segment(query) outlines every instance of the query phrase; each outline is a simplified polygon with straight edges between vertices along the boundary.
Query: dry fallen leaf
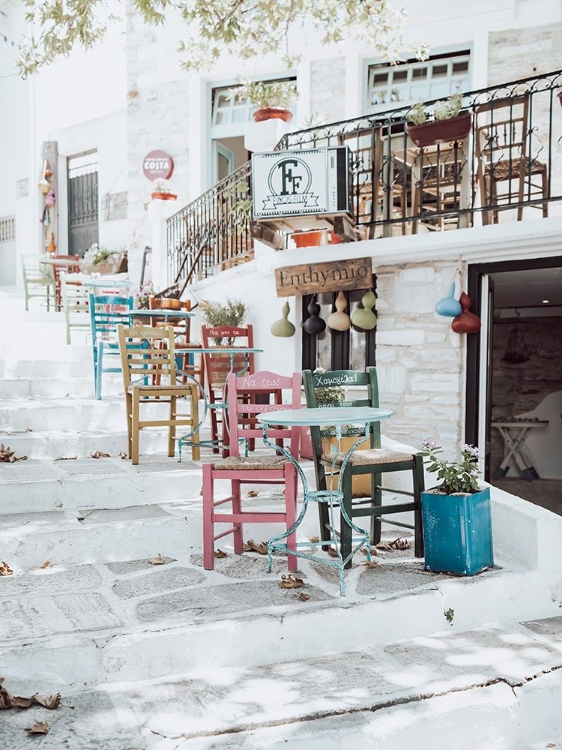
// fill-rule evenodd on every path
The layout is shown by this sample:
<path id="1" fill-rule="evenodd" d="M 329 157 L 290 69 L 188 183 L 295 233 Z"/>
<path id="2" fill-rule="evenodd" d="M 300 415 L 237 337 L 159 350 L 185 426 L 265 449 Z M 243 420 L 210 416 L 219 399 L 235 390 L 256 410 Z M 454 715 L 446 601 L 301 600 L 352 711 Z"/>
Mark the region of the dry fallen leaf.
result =
<path id="1" fill-rule="evenodd" d="M 250 490 L 247 494 L 248 497 L 258 497 L 259 495 L 259 493 L 258 492 L 254 490 Z"/>
<path id="2" fill-rule="evenodd" d="M 268 552 L 268 547 L 267 542 L 256 542 L 250 538 L 243 546 L 243 551 L 254 551 L 265 556 Z"/>
<path id="3" fill-rule="evenodd" d="M 310 595 L 305 593 L 306 592 L 299 592 L 299 593 L 295 595 L 298 600 L 302 601 L 306 601 L 310 599 Z"/>
<path id="4" fill-rule="evenodd" d="M 110 454 L 103 452 L 98 450 L 93 453 L 91 453 L 91 458 L 97 459 L 106 457 L 110 457 Z"/>
<path id="5" fill-rule="evenodd" d="M 62 698 L 60 692 L 50 696 L 42 696 L 38 694 L 31 697 L 35 700 L 35 702 L 49 709 L 54 709 L 58 707 Z"/>
<path id="6" fill-rule="evenodd" d="M 546 745 L 546 748 L 554 748 L 556 747 L 556 743 L 550 743 Z"/>
<path id="7" fill-rule="evenodd" d="M 25 709 L 23 708 L 28 708 L 34 703 L 35 697 L 26 698 L 18 696 L 13 696 L 11 699 L 12 703 L 12 707 L 20 708 Z"/>
<path id="8" fill-rule="evenodd" d="M 11 701 L 11 697 L 7 691 L 2 687 L 0 682 L 0 710 L 10 709 L 12 704 Z M 3 682 L 3 677 L 2 680 Z"/>
<path id="9" fill-rule="evenodd" d="M 326 550 L 328 555 L 332 557 L 338 557 L 338 553 L 337 550 L 332 547 L 330 547 Z"/>
<path id="10" fill-rule="evenodd" d="M 8 576 L 13 574 L 13 571 L 6 562 L 2 561 L 0 561 L 0 576 Z"/>
<path id="11" fill-rule="evenodd" d="M 55 461 L 73 460 L 77 460 L 78 457 L 76 456 L 60 456 L 55 459 Z"/>
<path id="12" fill-rule="evenodd" d="M 225 558 L 227 557 L 227 553 L 219 549 L 218 549 L 214 551 L 214 557 L 217 559 Z"/>
<path id="13" fill-rule="evenodd" d="M 128 457 L 128 456 L 125 452 L 121 451 L 120 453 L 119 451 L 118 457 L 122 459 L 127 459 Z"/>
<path id="14" fill-rule="evenodd" d="M 42 569 L 44 569 L 53 567 L 56 565 L 49 559 L 48 559 L 39 567 Z"/>
<path id="15" fill-rule="evenodd" d="M 303 579 L 297 577 L 292 575 L 282 575 L 282 580 L 278 583 L 279 587 L 288 589 L 293 588 L 298 588 L 303 587 L 304 583 Z"/>
<path id="16" fill-rule="evenodd" d="M 312 543 L 317 543 L 320 541 L 320 537 L 316 536 L 309 538 L 309 541 Z"/>
<path id="17" fill-rule="evenodd" d="M 369 568 L 373 568 L 378 566 L 378 562 L 376 560 L 372 560 L 370 561 L 366 561 L 360 564 L 363 566 Z"/>
<path id="18" fill-rule="evenodd" d="M 411 548 L 411 543 L 407 539 L 403 538 L 397 538 L 389 542 L 380 542 L 376 545 L 376 549 L 384 551 L 401 550 L 406 550 Z"/>
<path id="19" fill-rule="evenodd" d="M 165 564 L 166 560 L 166 558 L 160 554 L 157 555 L 157 556 L 148 560 L 149 564 L 154 565 L 160 565 Z"/>
<path id="20" fill-rule="evenodd" d="M 37 721 L 30 727 L 26 728 L 26 731 L 31 734 L 47 734 L 51 728 L 47 722 L 41 722 Z"/>
<path id="21" fill-rule="evenodd" d="M 15 452 L 13 451 L 7 446 L 0 444 L 0 462 L 5 462 L 12 463 L 18 461 L 27 460 L 27 456 L 16 457 Z"/>

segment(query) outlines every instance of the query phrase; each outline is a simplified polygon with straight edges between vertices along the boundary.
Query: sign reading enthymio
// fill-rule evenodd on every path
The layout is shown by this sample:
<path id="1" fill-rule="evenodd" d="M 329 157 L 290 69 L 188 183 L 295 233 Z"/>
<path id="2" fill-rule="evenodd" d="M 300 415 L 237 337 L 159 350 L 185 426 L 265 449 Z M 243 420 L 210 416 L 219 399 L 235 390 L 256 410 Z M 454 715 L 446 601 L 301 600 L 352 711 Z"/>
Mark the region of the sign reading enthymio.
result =
<path id="1" fill-rule="evenodd" d="M 277 296 L 301 296 L 308 294 L 370 288 L 372 284 L 372 258 L 342 260 L 331 262 L 312 264 L 306 264 L 275 269 L 275 273 Z"/>
<path id="2" fill-rule="evenodd" d="M 348 150 L 345 146 L 301 151 L 288 151 L 253 154 L 252 159 L 252 180 L 253 214 L 254 220 L 261 220 L 294 216 L 349 213 L 349 163 Z"/>

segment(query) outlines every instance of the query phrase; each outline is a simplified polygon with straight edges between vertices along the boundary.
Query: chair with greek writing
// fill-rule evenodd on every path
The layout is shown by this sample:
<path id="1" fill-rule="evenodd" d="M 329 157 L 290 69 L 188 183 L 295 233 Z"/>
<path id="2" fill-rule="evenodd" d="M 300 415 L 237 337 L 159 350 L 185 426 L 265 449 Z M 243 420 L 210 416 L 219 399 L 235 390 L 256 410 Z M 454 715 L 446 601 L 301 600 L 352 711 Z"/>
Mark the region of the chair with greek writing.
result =
<path id="1" fill-rule="evenodd" d="M 229 442 L 230 456 L 203 465 L 203 525 L 204 567 L 209 570 L 214 568 L 215 542 L 226 535 L 234 534 L 234 553 L 243 554 L 243 524 L 248 523 L 284 523 L 288 531 L 296 520 L 297 488 L 297 475 L 295 467 L 286 456 L 264 455 L 240 456 L 240 443 L 262 437 L 263 431 L 256 419 L 257 415 L 266 411 L 301 408 L 301 377 L 298 372 L 288 377 L 266 371 L 238 376 L 234 373 L 227 374 L 227 401 L 229 409 Z M 242 494 L 241 485 L 254 483 L 284 485 L 283 507 L 271 508 L 271 501 Z M 268 439 L 283 441 L 287 450 L 298 462 L 300 429 L 296 427 L 286 428 L 280 426 L 268 428 Z M 230 494 L 225 498 L 216 498 L 215 480 L 230 480 Z M 288 555 L 288 568 L 296 571 L 297 559 L 294 555 Z M 296 534 L 288 537 L 289 548 L 296 549 Z M 214 531 L 217 524 L 229 524 L 226 530 Z M 221 512 L 220 507 L 229 503 L 231 508 Z M 284 403 L 276 403 L 281 392 Z"/>
<path id="2" fill-rule="evenodd" d="M 421 494 L 424 488 L 423 459 L 421 455 L 381 448 L 380 422 L 370 423 L 367 445 L 361 446 L 351 454 L 342 481 L 343 503 L 349 518 L 370 517 L 372 544 L 380 542 L 382 521 L 400 527 L 413 528 L 415 535 L 415 557 L 423 557 L 424 552 L 421 510 Z M 303 380 L 307 407 L 321 407 L 364 406 L 379 408 L 379 398 L 376 368 L 370 366 L 366 372 L 354 371 L 340 371 L 313 373 L 309 370 L 303 370 Z M 360 439 L 360 433 L 351 428 L 343 434 L 341 447 L 334 440 L 335 431 L 310 427 L 314 463 L 318 491 L 338 483 L 339 469 L 346 454 L 345 440 L 352 441 L 348 448 Z M 382 487 L 381 482 L 383 474 L 402 471 L 411 473 L 412 490 Z M 322 541 L 330 541 L 329 514 L 325 503 L 319 503 L 321 535 Z M 350 526 L 346 523 L 340 523 L 342 557 L 350 554 L 352 542 Z M 353 479 L 362 475 L 369 475 L 371 479 L 370 495 L 367 499 L 353 488 Z M 322 402 L 326 389 L 334 389 L 346 400 Z M 396 502 L 394 498 L 390 503 L 383 504 L 383 493 L 409 496 L 408 502 Z M 413 524 L 386 517 L 413 511 L 414 517 Z M 351 397 L 347 391 L 349 387 L 360 390 Z"/>
<path id="3" fill-rule="evenodd" d="M 207 352 L 203 355 L 206 374 L 206 390 L 207 400 L 210 412 L 213 452 L 218 454 L 220 446 L 229 444 L 226 437 L 227 425 L 224 415 L 226 407 L 225 390 L 227 376 L 231 371 L 240 374 L 254 371 L 254 353 L 220 351 L 220 347 L 237 347 L 249 349 L 253 348 L 253 328 L 251 324 L 244 327 L 226 326 L 211 326 L 201 325 L 201 333 L 203 348 L 216 347 L 216 352 Z"/>

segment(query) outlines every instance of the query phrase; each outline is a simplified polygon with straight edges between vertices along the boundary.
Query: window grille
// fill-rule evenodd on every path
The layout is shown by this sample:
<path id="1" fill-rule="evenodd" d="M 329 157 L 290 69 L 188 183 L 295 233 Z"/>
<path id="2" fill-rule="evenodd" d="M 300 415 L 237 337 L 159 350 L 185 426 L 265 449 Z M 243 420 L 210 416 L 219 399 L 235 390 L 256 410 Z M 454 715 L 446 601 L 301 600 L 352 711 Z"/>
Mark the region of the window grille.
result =
<path id="1" fill-rule="evenodd" d="M 6 217 L 0 218 L 0 242 L 6 242 L 15 240 L 15 216 Z"/>
<path id="2" fill-rule="evenodd" d="M 386 63 L 373 65 L 368 68 L 368 106 L 370 111 L 378 111 L 412 104 L 420 100 L 429 100 L 447 97 L 458 90 L 465 91 L 469 88 L 469 77 L 470 55 L 467 50 L 458 53 L 435 56 L 424 62 L 412 60 L 396 65 L 390 65 Z"/>

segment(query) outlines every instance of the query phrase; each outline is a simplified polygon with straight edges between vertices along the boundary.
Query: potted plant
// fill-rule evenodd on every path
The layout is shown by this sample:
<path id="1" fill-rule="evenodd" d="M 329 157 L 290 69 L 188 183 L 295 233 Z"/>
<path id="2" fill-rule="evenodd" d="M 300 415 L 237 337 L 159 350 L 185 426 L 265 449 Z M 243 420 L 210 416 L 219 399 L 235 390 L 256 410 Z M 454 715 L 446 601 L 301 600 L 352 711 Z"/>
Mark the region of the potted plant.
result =
<path id="1" fill-rule="evenodd" d="M 167 180 L 161 179 L 155 181 L 153 187 L 151 195 L 152 200 L 177 200 L 177 194 L 172 191 L 170 183 Z"/>
<path id="2" fill-rule="evenodd" d="M 293 115 L 291 109 L 298 97 L 298 92 L 295 84 L 291 81 L 252 81 L 248 79 L 241 79 L 240 85 L 231 90 L 231 98 L 237 97 L 244 101 L 249 101 L 254 108 L 253 118 L 257 122 L 272 119 L 280 119 L 286 122 L 291 122 Z"/>
<path id="3" fill-rule="evenodd" d="M 89 274 L 96 273 L 102 275 L 113 274 L 121 272 L 121 267 L 125 265 L 126 251 L 122 250 L 110 250 L 94 242 L 90 247 L 79 262 L 80 272 Z"/>
<path id="4" fill-rule="evenodd" d="M 477 464 L 479 453 L 477 448 L 469 445 L 462 447 L 462 462 L 445 461 L 438 456 L 444 451 L 429 438 L 423 441 L 421 455 L 427 458 L 427 470 L 436 473 L 441 483 L 438 487 L 422 492 L 422 516 L 425 552 L 425 569 L 435 572 L 451 573 L 458 575 L 474 575 L 494 564 L 493 555 L 490 492 L 489 486 L 481 489 L 478 484 L 478 473 Z"/>
<path id="5" fill-rule="evenodd" d="M 239 327 L 245 318 L 247 309 L 245 302 L 238 300 L 230 300 L 228 297 L 225 303 L 202 301 L 198 304 L 202 312 L 205 324 L 211 327 L 221 327 L 226 326 Z M 215 337 L 214 339 L 216 346 L 221 346 L 223 337 Z M 232 345 L 233 339 L 228 338 L 227 341 L 228 345 Z"/>
<path id="6" fill-rule="evenodd" d="M 462 112 L 463 97 L 461 92 L 456 92 L 447 99 L 436 103 L 432 114 L 433 119 L 429 119 L 422 102 L 418 102 L 409 112 L 408 119 L 411 124 L 407 129 L 409 136 L 416 145 L 422 148 L 446 142 L 454 142 L 466 138 L 472 127 L 472 113 L 468 111 Z"/>

